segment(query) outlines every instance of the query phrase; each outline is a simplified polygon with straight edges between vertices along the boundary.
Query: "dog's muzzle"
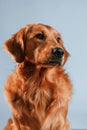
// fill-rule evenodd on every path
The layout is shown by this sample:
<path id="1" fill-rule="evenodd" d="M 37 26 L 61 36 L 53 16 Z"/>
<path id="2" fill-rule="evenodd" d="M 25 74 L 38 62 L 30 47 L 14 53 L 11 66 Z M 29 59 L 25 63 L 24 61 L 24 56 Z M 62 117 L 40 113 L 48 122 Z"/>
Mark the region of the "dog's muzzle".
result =
<path id="1" fill-rule="evenodd" d="M 58 48 L 53 48 L 51 54 L 51 58 L 49 60 L 49 64 L 54 65 L 58 65 L 56 64 L 61 65 L 62 64 L 62 60 L 64 55 L 64 50 L 62 48 L 56 47 Z"/>

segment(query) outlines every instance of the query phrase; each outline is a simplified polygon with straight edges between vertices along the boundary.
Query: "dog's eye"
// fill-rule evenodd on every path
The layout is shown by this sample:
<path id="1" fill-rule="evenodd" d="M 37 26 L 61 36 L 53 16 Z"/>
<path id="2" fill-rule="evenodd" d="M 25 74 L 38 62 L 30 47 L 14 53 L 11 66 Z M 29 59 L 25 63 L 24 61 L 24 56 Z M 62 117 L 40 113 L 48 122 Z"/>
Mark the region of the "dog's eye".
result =
<path id="1" fill-rule="evenodd" d="M 61 38 L 60 37 L 56 37 L 58 38 L 56 39 L 58 43 L 60 42 Z"/>
<path id="2" fill-rule="evenodd" d="M 43 33 L 38 33 L 38 35 L 37 33 L 35 37 L 38 39 L 43 40 L 45 36 L 44 35 Z"/>

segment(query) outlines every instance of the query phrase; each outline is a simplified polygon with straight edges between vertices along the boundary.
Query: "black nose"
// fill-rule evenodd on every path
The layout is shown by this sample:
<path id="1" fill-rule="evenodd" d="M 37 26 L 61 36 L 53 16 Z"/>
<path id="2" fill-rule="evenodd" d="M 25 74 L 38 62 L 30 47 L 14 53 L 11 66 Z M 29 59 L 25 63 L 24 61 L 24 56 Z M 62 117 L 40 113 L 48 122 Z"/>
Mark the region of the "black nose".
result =
<path id="1" fill-rule="evenodd" d="M 62 58 L 64 54 L 64 50 L 61 48 L 60 48 L 56 47 L 58 48 L 53 48 L 52 50 L 52 54 L 54 58 Z"/>

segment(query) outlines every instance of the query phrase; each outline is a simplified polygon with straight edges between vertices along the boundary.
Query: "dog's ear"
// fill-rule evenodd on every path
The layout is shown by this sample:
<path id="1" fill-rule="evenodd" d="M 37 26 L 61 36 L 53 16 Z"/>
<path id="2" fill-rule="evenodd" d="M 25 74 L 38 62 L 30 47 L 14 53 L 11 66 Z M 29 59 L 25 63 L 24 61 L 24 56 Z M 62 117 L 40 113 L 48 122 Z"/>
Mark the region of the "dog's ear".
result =
<path id="1" fill-rule="evenodd" d="M 26 36 L 27 32 L 31 31 L 32 29 L 32 24 L 29 24 L 27 25 L 23 28 L 21 29 L 9 39 L 5 42 L 4 47 L 11 55 L 15 61 L 20 63 L 24 61 L 25 57 L 25 48 Z"/>
<path id="2" fill-rule="evenodd" d="M 70 55 L 68 51 L 64 48 L 64 52 L 65 56 L 63 66 L 65 64 Z"/>
<path id="3" fill-rule="evenodd" d="M 26 27 L 25 27 L 20 30 L 15 34 L 8 40 L 5 42 L 4 47 L 12 56 L 16 62 L 20 62 L 19 63 L 23 61 L 25 56 L 24 53 L 24 36 Z"/>

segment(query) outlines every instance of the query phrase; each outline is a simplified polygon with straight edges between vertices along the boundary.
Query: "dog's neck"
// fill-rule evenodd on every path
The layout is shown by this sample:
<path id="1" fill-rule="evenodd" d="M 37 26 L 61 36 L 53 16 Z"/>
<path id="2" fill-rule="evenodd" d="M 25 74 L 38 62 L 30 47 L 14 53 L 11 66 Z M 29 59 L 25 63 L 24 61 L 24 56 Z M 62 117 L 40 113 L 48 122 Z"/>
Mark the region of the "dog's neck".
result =
<path id="1" fill-rule="evenodd" d="M 53 78 L 55 74 L 60 73 L 62 73 L 64 71 L 60 68 L 62 67 L 53 66 L 55 67 L 43 67 L 39 65 L 40 66 L 31 63 L 29 62 L 24 62 L 18 65 L 18 67 L 17 72 L 18 70 L 18 74 L 20 74 L 23 78 L 27 80 L 29 78 L 33 76 L 33 78 L 35 74 L 36 77 L 35 78 L 39 76 L 41 77 L 45 77 L 43 76 L 44 74 L 45 73 L 46 78 L 52 82 L 52 79 L 55 79 Z M 55 70 L 56 68 L 56 72 Z"/>
<path id="2" fill-rule="evenodd" d="M 47 69 L 43 67 L 38 67 L 38 66 L 29 62 L 23 62 L 20 64 L 18 64 L 18 66 L 17 70 L 19 74 L 26 78 L 28 78 L 35 74 L 35 76 L 37 72 L 37 76 L 39 74 L 40 76 L 40 71 L 42 73 Z"/>

